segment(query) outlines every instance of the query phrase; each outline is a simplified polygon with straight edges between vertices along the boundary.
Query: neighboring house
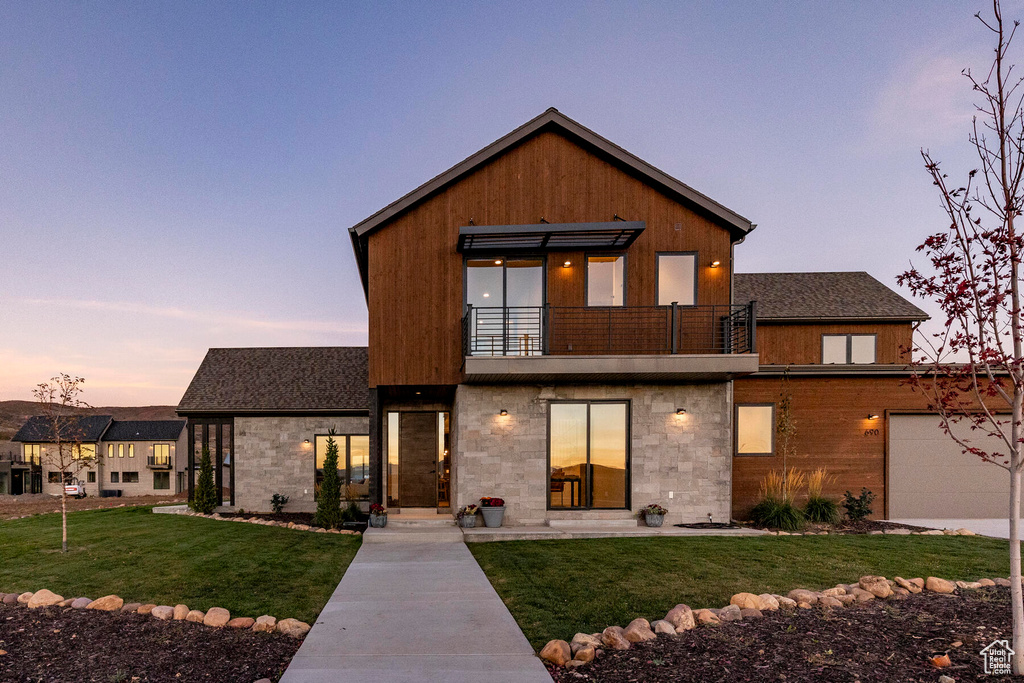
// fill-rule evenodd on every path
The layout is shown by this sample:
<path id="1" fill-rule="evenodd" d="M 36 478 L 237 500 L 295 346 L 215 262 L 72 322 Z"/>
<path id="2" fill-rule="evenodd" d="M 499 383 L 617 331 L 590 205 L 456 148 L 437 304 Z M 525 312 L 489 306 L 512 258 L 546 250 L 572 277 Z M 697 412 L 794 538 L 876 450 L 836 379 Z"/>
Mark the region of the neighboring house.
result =
<path id="1" fill-rule="evenodd" d="M 33 457 L 31 453 L 26 457 L 21 444 L 17 444 L 17 449 L 8 449 L 0 454 L 0 494 L 19 495 L 26 493 L 40 493 L 42 489 L 42 478 L 40 464 L 37 458 Z"/>
<path id="2" fill-rule="evenodd" d="M 927 402 L 907 387 L 904 350 L 925 313 L 865 273 L 734 274 L 733 250 L 755 226 L 751 222 L 551 109 L 349 229 L 369 312 L 369 348 L 210 349 L 177 410 L 189 419 L 190 481 L 204 443 L 213 455 L 223 505 L 266 511 L 275 492 L 290 496 L 289 510 L 313 510 L 328 429 L 337 430 L 345 495 L 363 505 L 449 510 L 491 495 L 506 499 L 506 524 L 567 524 L 632 519 L 640 507 L 656 502 L 668 506 L 670 523 L 726 520 L 749 511 L 764 473 L 783 464 L 773 437 L 783 377 L 788 377 L 797 432 L 791 467 L 826 467 L 838 478 L 829 492 L 866 487 L 878 494 L 877 515 L 926 510 L 926 491 L 970 503 L 953 481 L 921 473 L 925 456 L 939 449 L 954 470 L 974 477 L 974 464 L 951 456 L 948 439 L 922 448 L 912 434 L 936 435 L 938 419 L 923 413 Z"/>
<path id="3" fill-rule="evenodd" d="M 149 495 L 181 492 L 185 481 L 184 470 L 187 460 L 178 456 L 185 447 L 185 420 L 139 421 L 114 420 L 110 415 L 82 416 L 77 421 L 83 456 L 93 460 L 92 466 L 78 473 L 77 478 L 84 482 L 87 495 Z M 11 440 L 20 443 L 22 450 L 20 462 L 10 464 L 23 470 L 20 488 L 12 484 L 11 493 L 34 493 L 59 494 L 62 486 L 60 472 L 53 469 L 47 458 L 48 450 L 56 448 L 51 426 L 44 416 L 34 416 L 27 421 Z M 39 486 L 28 486 L 32 472 L 38 473 Z M 66 433 L 64 439 L 75 438 Z"/>

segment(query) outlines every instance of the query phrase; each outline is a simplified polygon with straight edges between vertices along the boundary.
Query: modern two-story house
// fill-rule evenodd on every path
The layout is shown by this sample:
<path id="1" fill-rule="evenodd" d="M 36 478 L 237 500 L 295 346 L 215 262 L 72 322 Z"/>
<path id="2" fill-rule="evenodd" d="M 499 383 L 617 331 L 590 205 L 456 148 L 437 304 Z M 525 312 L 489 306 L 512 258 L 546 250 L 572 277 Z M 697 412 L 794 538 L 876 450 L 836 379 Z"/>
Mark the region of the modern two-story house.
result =
<path id="1" fill-rule="evenodd" d="M 747 514 L 765 472 L 783 465 L 774 436 L 777 407 L 788 392 L 798 426 L 790 467 L 827 467 L 837 478 L 829 492 L 868 487 L 881 497 L 875 513 L 886 515 L 898 490 L 900 514 L 926 510 L 926 496 L 950 487 L 946 479 L 909 487 L 904 480 L 936 446 L 937 421 L 923 398 L 903 385 L 909 375 L 904 353 L 925 313 L 865 273 L 734 274 L 734 250 L 755 226 L 750 221 L 551 109 L 354 226 L 349 231 L 369 314 L 369 347 L 210 349 L 177 409 L 190 420 L 186 446 L 192 475 L 204 447 L 212 454 L 223 505 L 266 511 L 273 492 L 290 496 L 289 510 L 313 510 L 329 432 L 334 430 L 347 499 L 402 508 L 450 510 L 490 495 L 506 499 L 506 524 L 571 524 L 589 520 L 627 520 L 649 502 L 668 506 L 670 522 L 722 521 Z M 979 474 L 954 453 L 945 465 L 967 478 Z M 919 446 L 926 431 L 931 446 Z"/>

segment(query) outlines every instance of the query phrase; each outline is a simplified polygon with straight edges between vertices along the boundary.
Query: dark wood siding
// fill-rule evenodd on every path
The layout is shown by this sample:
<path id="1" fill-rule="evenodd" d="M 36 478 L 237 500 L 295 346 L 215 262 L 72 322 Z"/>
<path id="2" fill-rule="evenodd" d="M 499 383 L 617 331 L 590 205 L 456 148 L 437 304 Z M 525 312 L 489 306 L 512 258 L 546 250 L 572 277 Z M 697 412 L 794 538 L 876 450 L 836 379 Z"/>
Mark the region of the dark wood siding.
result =
<path id="1" fill-rule="evenodd" d="M 757 345 L 761 363 L 767 365 L 779 365 L 822 364 L 822 334 L 876 334 L 876 362 L 880 364 L 894 364 L 906 362 L 901 350 L 910 346 L 912 339 L 912 325 L 908 323 L 860 323 L 838 324 L 780 324 L 758 322 Z"/>
<path id="2" fill-rule="evenodd" d="M 368 253 L 369 312 L 369 385 L 447 385 L 460 383 L 462 363 L 463 260 L 456 248 L 459 227 L 473 220 L 476 225 L 531 224 L 544 220 L 561 223 L 611 221 L 615 213 L 626 220 L 645 220 L 647 228 L 628 251 L 627 302 L 630 306 L 651 306 L 656 303 L 655 262 L 659 251 L 698 251 L 698 304 L 729 304 L 730 240 L 729 232 L 558 134 L 546 131 L 513 149 L 370 235 Z M 585 259 L 583 253 L 555 253 L 548 260 L 548 302 L 556 306 L 584 306 Z M 712 259 L 722 262 L 720 268 L 709 268 Z M 573 265 L 563 269 L 565 259 Z"/>

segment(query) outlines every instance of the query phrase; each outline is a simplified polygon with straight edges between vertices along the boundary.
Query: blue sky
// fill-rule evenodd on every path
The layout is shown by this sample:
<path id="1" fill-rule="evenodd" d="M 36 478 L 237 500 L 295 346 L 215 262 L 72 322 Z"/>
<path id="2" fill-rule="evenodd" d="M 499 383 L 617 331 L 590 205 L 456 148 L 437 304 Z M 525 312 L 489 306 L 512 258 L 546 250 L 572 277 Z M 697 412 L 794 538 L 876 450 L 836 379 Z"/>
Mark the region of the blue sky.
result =
<path id="1" fill-rule="evenodd" d="M 972 109 L 962 67 L 986 67 L 992 42 L 971 14 L 986 7 L 982 2 L 716 2 L 712 3 L 480 2 L 461 3 L 233 2 L 58 3 L 0 2 L 0 399 L 30 399 L 32 386 L 63 370 L 86 377 L 86 399 L 94 405 L 176 403 L 209 346 L 365 344 L 366 312 L 346 228 L 551 106 L 754 221 L 759 227 L 736 251 L 738 271 L 866 270 L 890 285 L 914 255 L 913 248 L 943 223 L 936 196 L 920 163 L 919 148 L 927 147 L 953 171 L 972 167 L 966 137 Z M 1007 16 L 1024 16 L 1020 2 L 1007 5 Z"/>

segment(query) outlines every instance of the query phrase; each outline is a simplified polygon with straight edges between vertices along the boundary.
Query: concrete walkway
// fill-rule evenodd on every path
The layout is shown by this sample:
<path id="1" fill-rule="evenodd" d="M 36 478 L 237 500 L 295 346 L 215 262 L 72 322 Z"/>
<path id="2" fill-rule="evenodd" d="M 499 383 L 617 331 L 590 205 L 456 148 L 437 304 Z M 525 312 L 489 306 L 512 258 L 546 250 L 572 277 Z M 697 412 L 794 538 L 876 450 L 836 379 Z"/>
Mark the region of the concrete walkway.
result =
<path id="1" fill-rule="evenodd" d="M 358 681 L 415 683 L 481 680 L 515 683 L 551 683 L 549 675 L 514 620 L 463 542 L 404 543 L 364 543 L 282 678 L 280 683 L 316 683 Z"/>

